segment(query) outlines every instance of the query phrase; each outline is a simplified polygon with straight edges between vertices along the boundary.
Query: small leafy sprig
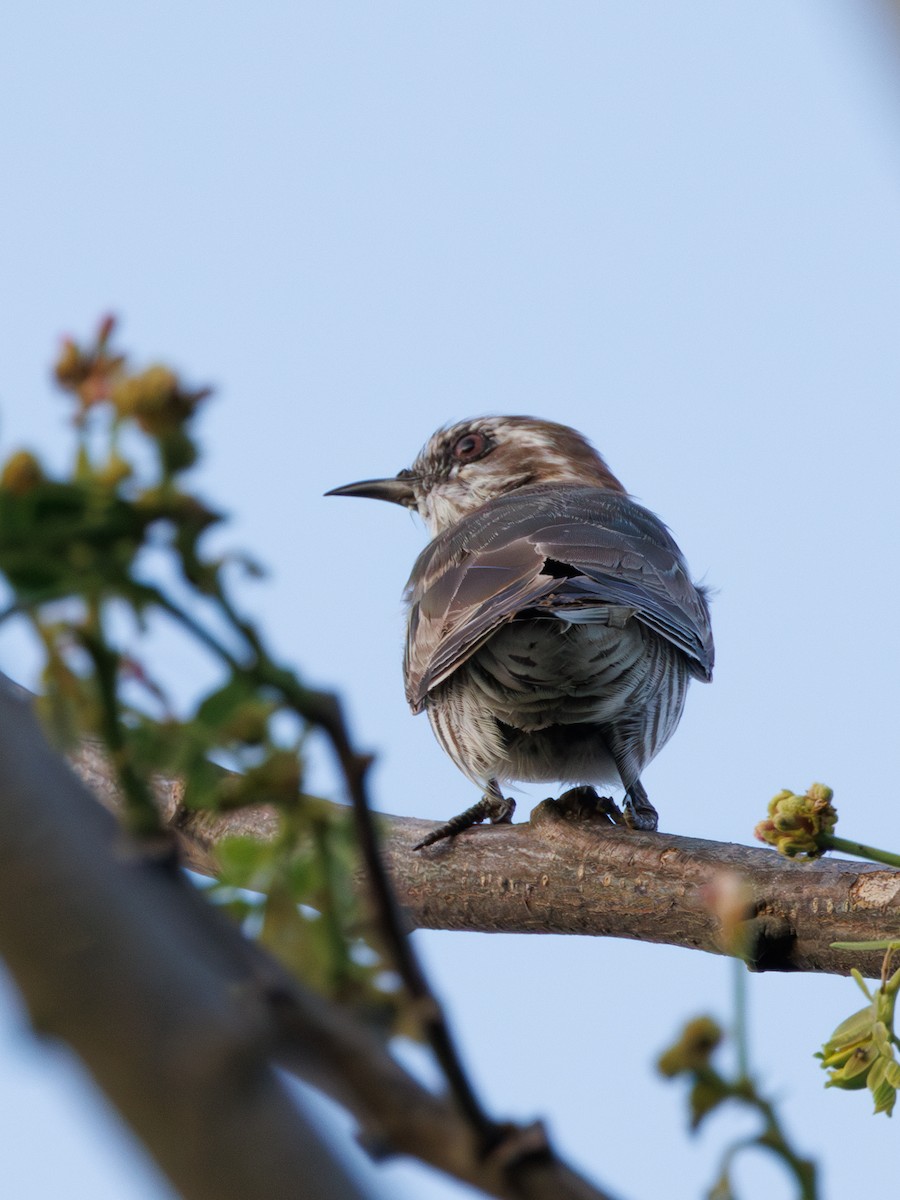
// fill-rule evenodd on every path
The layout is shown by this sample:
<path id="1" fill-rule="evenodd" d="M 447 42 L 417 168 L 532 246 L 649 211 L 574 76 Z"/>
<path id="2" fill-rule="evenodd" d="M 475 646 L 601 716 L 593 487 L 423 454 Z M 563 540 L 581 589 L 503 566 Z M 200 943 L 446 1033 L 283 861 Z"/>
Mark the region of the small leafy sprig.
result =
<path id="1" fill-rule="evenodd" d="M 897 1056 L 900 1044 L 894 1029 L 895 1006 L 900 985 L 900 969 L 889 976 L 891 959 L 900 942 L 888 944 L 880 986 L 874 992 L 870 991 L 859 972 L 853 968 L 851 974 L 868 1001 L 865 1007 L 850 1016 L 839 1025 L 817 1055 L 823 1068 L 829 1072 L 829 1078 L 825 1086 L 851 1090 L 869 1089 L 874 1101 L 874 1112 L 892 1116 L 900 1083 L 900 1063 Z"/>
<path id="2" fill-rule="evenodd" d="M 743 1140 L 729 1147 L 724 1154 L 716 1181 L 708 1193 L 708 1200 L 734 1200 L 731 1172 L 736 1156 L 744 1150 L 755 1148 L 768 1150 L 778 1158 L 795 1179 L 799 1200 L 817 1200 L 816 1164 L 797 1153 L 790 1144 L 774 1106 L 758 1089 L 756 1082 L 743 1068 L 746 1058 L 746 1051 L 740 1048 L 738 1072 L 730 1077 L 714 1065 L 713 1058 L 723 1039 L 723 1030 L 710 1016 L 699 1016 L 686 1024 L 676 1042 L 659 1057 L 658 1068 L 665 1078 L 686 1078 L 690 1084 L 689 1100 L 691 1129 L 695 1132 L 709 1116 L 728 1102 L 735 1102 L 757 1113 L 762 1119 L 762 1127 L 758 1135 Z"/>
<path id="3" fill-rule="evenodd" d="M 868 1088 L 874 1098 L 874 1113 L 892 1114 L 900 1081 L 900 1064 L 895 1053 L 900 1047 L 894 1028 L 894 1016 L 897 993 L 900 988 L 900 970 L 889 976 L 892 955 L 900 946 L 900 941 L 885 940 L 878 942 L 833 942 L 835 948 L 865 951 L 880 949 L 886 950 L 880 987 L 872 993 L 857 969 L 850 972 L 867 999 L 868 1005 L 841 1022 L 816 1056 L 830 1076 L 825 1086 L 851 1090 Z M 900 867 L 900 855 L 834 835 L 838 815 L 833 803 L 833 791 L 825 785 L 815 783 L 802 796 L 783 789 L 770 801 L 768 818 L 756 826 L 755 835 L 787 857 L 814 860 L 831 849 L 894 867 Z"/>
<path id="4" fill-rule="evenodd" d="M 16 450 L 0 466 L 0 567 L 12 598 L 0 620 L 25 619 L 44 652 L 40 709 L 57 741 L 66 747 L 85 735 L 102 739 L 116 772 L 130 830 L 141 838 L 167 843 L 150 783 L 159 774 L 184 781 L 184 805 L 217 811 L 267 803 L 279 811 L 279 834 L 272 845 L 236 840 L 222 844 L 218 895 L 242 917 L 252 917 L 263 938 L 298 974 L 337 999 L 358 1004 L 387 1021 L 398 1017 L 396 990 L 375 938 L 362 936 L 369 929 L 351 880 L 357 860 L 351 817 L 302 790 L 303 748 L 308 731 L 320 723 L 324 700 L 271 654 L 253 624 L 237 611 L 230 595 L 228 578 L 235 560 L 205 554 L 203 536 L 224 518 L 190 489 L 185 477 L 199 455 L 193 427 L 210 389 L 188 386 L 174 370 L 159 364 L 136 370 L 113 345 L 115 322 L 107 317 L 89 344 L 66 339 L 54 369 L 55 380 L 72 404 L 75 445 L 69 469 L 55 476 L 33 451 Z M 208 652 L 220 679 L 187 715 L 179 716 L 138 652 L 151 620 L 171 621 Z"/>
<path id="5" fill-rule="evenodd" d="M 17 450 L 0 470 L 0 565 L 13 596 L 0 621 L 20 615 L 30 623 L 45 651 L 44 679 L 49 723 L 62 742 L 94 733 L 109 752 L 124 799 L 127 824 L 145 843 L 166 838 L 149 783 L 158 774 L 180 779 L 186 806 L 216 810 L 266 803 L 278 811 L 281 832 L 267 847 L 243 840 L 221 846 L 220 892 L 297 974 L 376 1022 L 384 1033 L 401 1031 L 428 1041 L 459 1112 L 466 1118 L 482 1154 L 551 1154 L 539 1125 L 525 1129 L 525 1150 L 517 1126 L 495 1122 L 484 1108 L 466 1072 L 444 1013 L 414 951 L 382 860 L 365 778 L 372 758 L 354 749 L 337 696 L 305 687 L 295 672 L 272 654 L 255 625 L 234 607 L 226 575 L 234 560 L 206 555 L 202 537 L 223 518 L 189 490 L 184 476 L 199 457 L 192 424 L 209 390 L 190 388 L 166 365 L 133 371 L 124 355 L 110 348 L 115 323 L 106 318 L 91 344 L 64 343 L 54 376 L 73 402 L 77 445 L 71 472 L 55 479 L 32 452 Z M 173 622 L 212 657 L 223 678 L 187 717 L 179 719 L 142 661 L 114 635 L 125 617 L 140 636 L 152 615 Z M 304 793 L 302 750 L 310 731 L 321 732 L 333 753 L 350 806 L 342 809 Z M 365 913 L 352 877 L 358 859 L 368 901 Z M 167 559 L 160 571 L 143 570 L 153 552 Z"/>

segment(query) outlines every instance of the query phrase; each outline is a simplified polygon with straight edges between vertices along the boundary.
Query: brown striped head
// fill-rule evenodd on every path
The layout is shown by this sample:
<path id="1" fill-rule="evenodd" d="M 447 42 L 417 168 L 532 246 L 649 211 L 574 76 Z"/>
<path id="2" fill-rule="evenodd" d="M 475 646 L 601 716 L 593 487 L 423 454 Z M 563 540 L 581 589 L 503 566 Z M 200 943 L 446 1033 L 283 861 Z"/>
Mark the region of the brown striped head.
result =
<path id="1" fill-rule="evenodd" d="M 371 480 L 337 489 L 328 494 L 360 495 L 389 500 L 417 510 L 434 536 L 453 525 L 487 501 L 515 490 L 550 483 L 588 485 L 624 494 L 624 489 L 589 442 L 574 429 L 557 423 L 524 416 L 489 416 L 462 421 L 437 431 L 424 446 L 410 468 L 389 479 Z"/>

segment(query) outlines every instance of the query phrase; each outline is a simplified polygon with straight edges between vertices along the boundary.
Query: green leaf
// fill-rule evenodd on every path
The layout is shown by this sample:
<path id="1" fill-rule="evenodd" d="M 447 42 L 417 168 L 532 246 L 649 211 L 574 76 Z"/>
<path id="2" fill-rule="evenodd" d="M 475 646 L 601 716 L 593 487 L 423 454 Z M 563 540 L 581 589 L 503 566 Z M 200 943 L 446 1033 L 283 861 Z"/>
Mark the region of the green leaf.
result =
<path id="1" fill-rule="evenodd" d="M 847 1017 L 833 1032 L 823 1048 L 823 1052 L 826 1058 L 832 1054 L 840 1052 L 841 1047 L 851 1047 L 857 1043 L 867 1039 L 871 1036 L 875 1018 L 872 1006 L 870 1005 Z"/>
<path id="2" fill-rule="evenodd" d="M 235 836 L 222 840 L 216 848 L 216 856 L 221 868 L 219 879 L 222 885 L 243 888 L 253 891 L 266 891 L 271 884 L 274 871 L 274 853 L 271 845 L 246 836 Z"/>
<path id="3" fill-rule="evenodd" d="M 224 685 L 210 692 L 198 706 L 195 717 L 196 721 L 203 725 L 217 729 L 234 714 L 247 701 L 256 697 L 257 693 L 256 684 L 245 675 L 233 674 Z"/>
<path id="4" fill-rule="evenodd" d="M 900 940 L 892 939 L 882 939 L 880 940 L 853 942 L 852 941 L 844 942 L 838 941 L 830 944 L 831 948 L 838 949 L 864 951 L 895 950 L 900 949 Z"/>

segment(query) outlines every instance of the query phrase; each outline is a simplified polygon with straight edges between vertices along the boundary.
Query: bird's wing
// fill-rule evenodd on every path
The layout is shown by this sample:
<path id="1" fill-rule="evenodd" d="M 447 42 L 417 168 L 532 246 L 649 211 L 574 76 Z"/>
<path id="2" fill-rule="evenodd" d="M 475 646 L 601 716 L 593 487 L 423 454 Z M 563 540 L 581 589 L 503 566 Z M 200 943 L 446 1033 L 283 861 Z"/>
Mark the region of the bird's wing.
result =
<path id="1" fill-rule="evenodd" d="M 679 550 L 663 524 L 655 516 L 623 495 L 590 487 L 547 485 L 496 498 L 429 544 L 416 563 L 407 590 L 409 620 L 404 664 L 408 699 L 415 712 L 423 707 L 427 693 L 454 672 L 502 625 L 527 608 L 572 621 L 608 621 L 610 605 L 630 608 L 636 618 L 682 651 L 697 678 L 711 678 L 713 645 L 705 594 L 692 583 Z"/>

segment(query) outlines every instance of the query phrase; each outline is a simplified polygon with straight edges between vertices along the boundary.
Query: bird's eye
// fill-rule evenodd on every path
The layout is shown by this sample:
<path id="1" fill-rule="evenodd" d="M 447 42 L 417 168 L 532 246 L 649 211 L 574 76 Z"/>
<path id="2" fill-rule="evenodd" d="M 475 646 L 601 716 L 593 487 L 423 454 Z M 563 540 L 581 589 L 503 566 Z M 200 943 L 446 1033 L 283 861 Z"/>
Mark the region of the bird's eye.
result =
<path id="1" fill-rule="evenodd" d="M 455 460 L 462 463 L 471 462 L 485 454 L 489 447 L 488 441 L 484 434 L 477 432 L 473 432 L 461 436 L 453 446 L 452 455 Z"/>

